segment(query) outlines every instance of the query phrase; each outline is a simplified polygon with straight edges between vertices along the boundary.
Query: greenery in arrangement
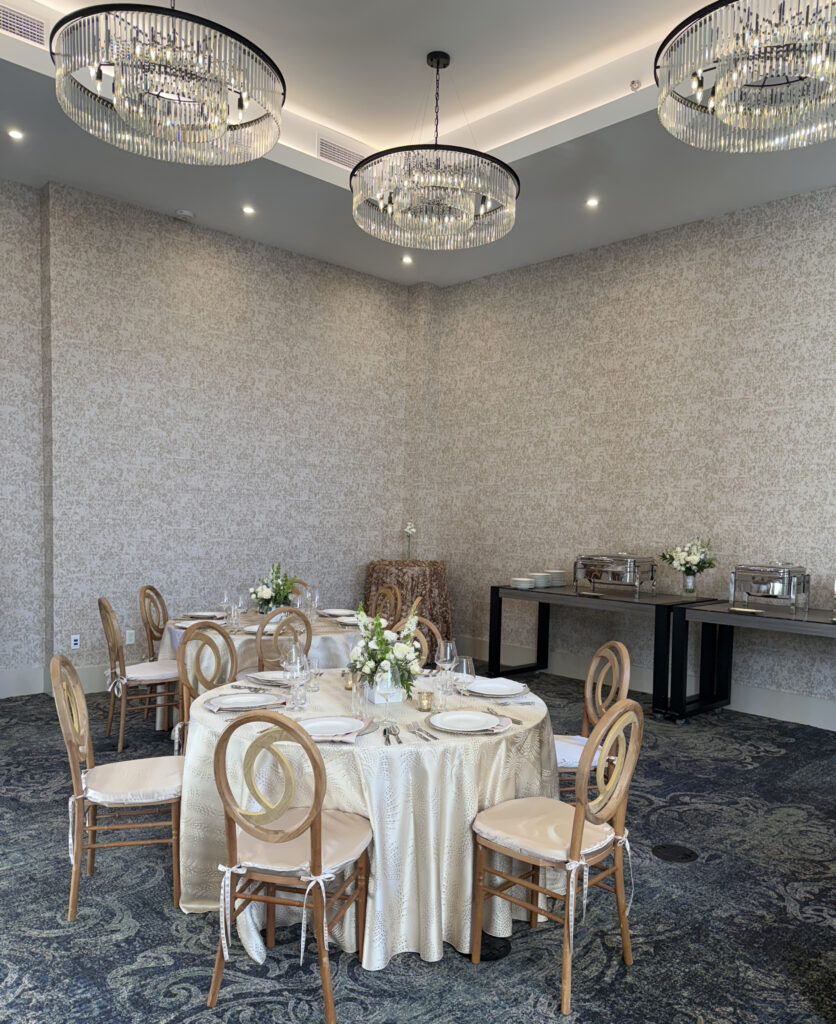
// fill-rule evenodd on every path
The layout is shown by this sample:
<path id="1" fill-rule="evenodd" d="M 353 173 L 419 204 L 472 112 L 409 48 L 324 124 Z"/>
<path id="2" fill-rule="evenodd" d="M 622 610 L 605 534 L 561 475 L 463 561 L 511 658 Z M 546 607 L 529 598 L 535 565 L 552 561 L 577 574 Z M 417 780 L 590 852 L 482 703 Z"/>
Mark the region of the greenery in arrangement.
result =
<path id="1" fill-rule="evenodd" d="M 411 556 L 411 548 L 412 538 L 416 531 L 415 524 L 411 520 L 407 522 L 404 530 L 407 540 L 407 560 L 409 560 Z"/>
<path id="2" fill-rule="evenodd" d="M 676 570 L 688 576 L 695 576 L 716 565 L 716 559 L 711 553 L 710 539 L 704 542 L 698 538 L 683 546 L 670 549 L 662 552 L 661 557 L 663 561 L 671 565 Z"/>
<path id="3" fill-rule="evenodd" d="M 372 619 L 364 612 L 362 603 L 358 606 L 357 623 L 362 639 L 351 651 L 348 669 L 359 674 L 371 687 L 378 669 L 393 666 L 398 672 L 401 687 L 405 690 L 407 697 L 411 695 L 413 679 L 421 672 L 419 653 L 421 644 L 414 637 L 417 621 L 418 598 L 413 604 L 406 622 L 399 633 L 387 628 L 388 622 L 379 616 Z"/>
<path id="4" fill-rule="evenodd" d="M 250 589 L 250 596 L 256 602 L 259 612 L 263 614 L 267 613 L 278 607 L 288 605 L 296 578 L 282 572 L 280 563 L 272 565 L 269 574 L 265 577 L 258 580 L 255 586 Z"/>

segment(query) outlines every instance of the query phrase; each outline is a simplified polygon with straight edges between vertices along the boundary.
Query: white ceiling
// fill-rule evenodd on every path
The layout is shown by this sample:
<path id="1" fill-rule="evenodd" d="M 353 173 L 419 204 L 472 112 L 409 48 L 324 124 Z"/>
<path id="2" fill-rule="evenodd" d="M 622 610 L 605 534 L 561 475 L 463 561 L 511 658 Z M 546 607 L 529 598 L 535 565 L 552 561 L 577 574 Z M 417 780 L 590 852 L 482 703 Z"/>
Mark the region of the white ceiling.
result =
<path id="1" fill-rule="evenodd" d="M 197 223 L 404 283 L 424 281 L 447 285 L 784 196 L 836 184 L 836 141 L 789 154 L 743 157 L 701 153 L 675 141 L 661 128 L 655 113 L 651 63 L 658 41 L 691 6 L 670 0 L 648 0 L 630 4 L 598 1 L 544 4 L 521 0 L 514 6 L 491 0 L 428 1 L 422 4 L 368 0 L 347 4 L 331 0 L 242 0 L 235 5 L 206 0 L 200 12 L 249 36 L 276 59 L 288 79 L 288 104 L 281 142 L 267 159 L 235 168 L 187 168 L 129 156 L 86 135 L 63 116 L 55 100 L 49 57 L 43 50 L 0 35 L 0 176 L 39 186 L 50 179 L 168 213 L 183 206 L 195 211 Z M 430 82 L 424 52 L 440 45 L 452 51 L 455 89 L 441 95 L 457 106 L 456 89 L 472 122 L 477 144 L 512 162 L 523 181 L 516 227 L 506 238 L 482 249 L 457 253 L 415 253 L 412 267 L 402 265 L 400 251 L 365 235 L 352 223 L 347 171 L 315 158 L 316 135 L 324 124 L 374 147 L 409 142 Z M 447 123 L 447 140 L 473 145 L 471 130 Z M 33 0 L 3 0 L 24 11 L 45 13 Z M 5 131 L 15 125 L 27 134 L 22 143 L 12 143 Z M 598 210 L 588 210 L 583 202 L 593 192 L 601 198 Z M 240 208 L 249 202 L 258 213 L 245 218 Z M 637 93 L 628 88 L 631 77 L 643 81 Z M 54 0 L 65 11 L 75 6 L 72 0 Z"/>

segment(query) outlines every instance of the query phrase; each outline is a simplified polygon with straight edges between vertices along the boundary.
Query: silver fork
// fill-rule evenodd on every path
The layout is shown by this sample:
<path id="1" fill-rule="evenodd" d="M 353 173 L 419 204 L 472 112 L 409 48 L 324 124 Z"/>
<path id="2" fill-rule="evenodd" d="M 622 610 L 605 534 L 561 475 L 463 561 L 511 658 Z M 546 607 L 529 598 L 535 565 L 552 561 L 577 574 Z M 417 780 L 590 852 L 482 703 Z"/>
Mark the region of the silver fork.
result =
<path id="1" fill-rule="evenodd" d="M 495 708 L 491 706 L 487 706 L 487 711 L 500 717 L 505 717 L 509 719 L 513 724 L 519 725 L 523 724 L 522 720 L 518 719 L 499 711 Z"/>
<path id="2" fill-rule="evenodd" d="M 412 724 L 407 727 L 409 732 L 420 738 L 426 742 L 430 742 L 436 738 L 430 734 L 426 733 L 416 724 Z"/>

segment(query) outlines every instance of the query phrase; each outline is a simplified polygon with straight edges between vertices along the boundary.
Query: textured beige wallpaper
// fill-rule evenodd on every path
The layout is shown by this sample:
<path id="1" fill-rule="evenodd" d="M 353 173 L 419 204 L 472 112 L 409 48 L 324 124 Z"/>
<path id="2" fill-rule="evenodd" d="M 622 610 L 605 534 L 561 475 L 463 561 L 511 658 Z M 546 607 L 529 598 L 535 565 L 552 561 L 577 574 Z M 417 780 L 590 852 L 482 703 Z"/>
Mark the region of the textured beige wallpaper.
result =
<path id="1" fill-rule="evenodd" d="M 38 672 L 44 657 L 43 486 L 42 470 L 41 327 L 40 206 L 38 192 L 0 180 L 0 261 L 3 297 L 0 310 L 0 570 L 0 691 L 14 684 L 19 691 L 39 687 Z"/>
<path id="2" fill-rule="evenodd" d="M 706 596 L 724 593 L 729 568 L 739 560 L 790 558 L 814 570 L 814 603 L 825 603 L 836 571 L 834 476 L 836 405 L 836 189 L 784 201 L 443 290 L 428 285 L 409 289 L 59 186 L 38 192 L 0 183 L 0 257 L 12 277 L 0 319 L 2 380 L 3 627 L 0 633 L 0 672 L 39 664 L 53 631 L 44 618 L 44 538 L 54 537 L 54 647 L 67 652 L 72 632 L 83 637 L 77 663 L 97 666 L 105 658 L 95 598 L 104 593 L 140 641 L 130 655 L 144 658 L 136 595 L 143 581 L 159 585 L 173 609 L 217 603 L 225 586 L 241 591 L 276 558 L 319 587 L 329 604 L 357 600 L 367 560 L 401 553 L 403 522 L 416 520 L 418 555 L 448 559 L 458 637 L 486 638 L 488 587 L 521 572 L 569 565 L 578 552 L 597 549 L 653 552 L 698 534 L 712 537 L 721 565 L 698 582 Z M 739 634 L 735 681 L 820 697 L 836 697 L 832 642 Z M 553 625 L 553 650 L 582 659 L 613 634 L 627 640 L 637 666 L 651 665 L 650 633 L 633 618 L 563 614 Z M 51 388 L 52 485 L 43 467 L 42 387 Z M 506 640 L 522 644 L 531 641 L 531 617 L 508 616 Z M 677 587 L 674 573 L 663 570 L 662 589 Z"/>
<path id="3" fill-rule="evenodd" d="M 728 571 L 739 561 L 796 560 L 813 571 L 813 604 L 831 602 L 836 559 L 836 189 L 798 197 L 442 290 L 436 295 L 434 328 L 441 340 L 436 441 L 457 487 L 436 497 L 446 535 L 438 553 L 449 560 L 457 632 L 486 638 L 489 584 L 528 572 L 569 566 L 580 552 L 632 550 L 652 554 L 697 535 L 712 538 L 719 566 L 698 580 L 705 597 L 727 594 Z M 736 682 L 836 698 L 836 668 L 832 641 L 739 632 L 735 658 Z M 628 642 L 636 664 L 650 668 L 652 656 L 650 632 L 633 617 L 553 613 L 552 648 L 585 657 L 612 634 Z M 511 614 L 505 636 L 510 642 L 533 643 L 533 618 Z M 664 566 L 660 588 L 676 592 L 679 576 Z"/>

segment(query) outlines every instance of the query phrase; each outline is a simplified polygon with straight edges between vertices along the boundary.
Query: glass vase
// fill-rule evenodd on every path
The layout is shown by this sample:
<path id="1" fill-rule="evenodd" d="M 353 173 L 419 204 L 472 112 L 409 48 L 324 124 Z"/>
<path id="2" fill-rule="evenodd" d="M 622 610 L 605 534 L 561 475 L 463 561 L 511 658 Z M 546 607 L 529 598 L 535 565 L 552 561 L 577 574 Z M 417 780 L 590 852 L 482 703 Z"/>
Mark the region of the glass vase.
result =
<path id="1" fill-rule="evenodd" d="M 695 584 L 696 582 L 696 575 L 683 573 L 683 581 L 682 592 L 683 596 L 694 597 L 696 592 Z"/>

